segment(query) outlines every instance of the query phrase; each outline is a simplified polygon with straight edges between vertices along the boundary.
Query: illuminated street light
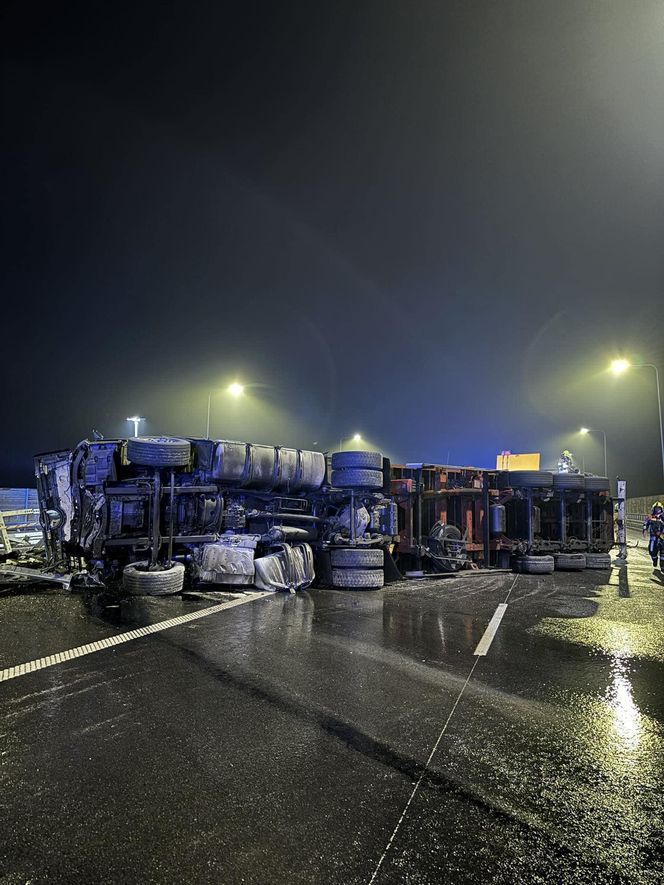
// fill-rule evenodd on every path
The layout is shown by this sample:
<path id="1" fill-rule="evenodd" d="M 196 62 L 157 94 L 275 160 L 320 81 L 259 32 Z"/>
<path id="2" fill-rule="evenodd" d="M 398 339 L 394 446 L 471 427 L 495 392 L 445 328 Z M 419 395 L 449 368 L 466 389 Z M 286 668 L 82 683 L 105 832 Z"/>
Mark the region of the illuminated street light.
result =
<path id="1" fill-rule="evenodd" d="M 655 376 L 659 418 L 660 441 L 662 464 L 662 473 L 664 477 L 664 428 L 662 416 L 662 410 L 659 374 L 657 366 L 653 364 L 643 363 L 632 364 L 629 360 L 623 359 L 614 359 L 610 365 L 610 369 L 615 375 L 619 375 L 625 372 L 629 367 L 638 368 L 650 368 L 654 370 Z"/>
<path id="2" fill-rule="evenodd" d="M 597 430 L 585 427 L 580 427 L 579 433 L 583 435 L 587 435 L 591 433 L 601 433 L 603 437 L 604 449 L 604 475 L 608 477 L 607 449 L 606 434 L 603 430 Z"/>
<path id="3" fill-rule="evenodd" d="M 226 388 L 226 392 L 234 398 L 236 399 L 242 396 L 246 386 L 236 381 L 235 381 Z M 211 402 L 213 391 L 209 391 L 208 395 L 206 432 L 206 438 L 210 439 L 210 424 Z"/>
<path id="4" fill-rule="evenodd" d="M 363 441 L 360 433 L 356 433 L 351 437 L 343 438 L 339 440 L 339 451 L 343 451 L 343 445 L 345 441 L 351 441 L 355 443 L 360 443 Z"/>
<path id="5" fill-rule="evenodd" d="M 137 416 L 126 417 L 126 421 L 133 422 L 134 426 L 134 437 L 137 437 L 139 432 L 139 423 L 147 419 L 143 418 L 145 417 Z"/>
<path id="6" fill-rule="evenodd" d="M 613 374 L 617 376 L 623 374 L 631 365 L 629 361 L 621 358 L 622 359 L 615 359 L 611 362 L 610 366 L 610 370 Z"/>

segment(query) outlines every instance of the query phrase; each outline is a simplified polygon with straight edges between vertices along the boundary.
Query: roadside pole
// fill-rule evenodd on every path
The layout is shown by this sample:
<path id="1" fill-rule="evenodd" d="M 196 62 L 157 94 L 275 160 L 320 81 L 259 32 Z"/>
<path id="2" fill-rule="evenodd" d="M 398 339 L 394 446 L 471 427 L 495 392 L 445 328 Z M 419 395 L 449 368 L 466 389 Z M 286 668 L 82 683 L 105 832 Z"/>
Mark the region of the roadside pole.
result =
<path id="1" fill-rule="evenodd" d="M 616 498 L 617 502 L 617 540 L 619 549 L 618 558 L 626 563 L 627 558 L 626 534 L 625 523 L 626 481 L 617 478 Z"/>

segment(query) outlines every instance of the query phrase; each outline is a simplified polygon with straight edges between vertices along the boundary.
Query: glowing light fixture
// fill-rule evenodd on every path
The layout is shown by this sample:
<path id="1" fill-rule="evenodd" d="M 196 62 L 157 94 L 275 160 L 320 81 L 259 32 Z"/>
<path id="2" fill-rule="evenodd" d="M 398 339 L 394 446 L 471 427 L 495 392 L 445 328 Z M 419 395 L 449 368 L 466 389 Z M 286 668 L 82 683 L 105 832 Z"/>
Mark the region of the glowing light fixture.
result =
<path id="1" fill-rule="evenodd" d="M 356 433 L 351 437 L 346 437 L 339 440 L 339 451 L 344 451 L 344 443 L 348 442 L 352 442 L 356 444 L 359 444 L 363 442 L 363 439 L 360 433 Z"/>
<path id="2" fill-rule="evenodd" d="M 236 399 L 240 398 L 244 394 L 245 386 L 237 381 L 233 381 L 226 389 L 226 392 L 231 396 Z M 206 429 L 206 438 L 210 439 L 210 424 L 211 402 L 213 394 L 219 392 L 211 391 L 208 394 Z"/>
<path id="3" fill-rule="evenodd" d="M 662 399 L 661 394 L 658 368 L 655 364 L 647 363 L 640 363 L 632 364 L 629 360 L 621 358 L 612 360 L 610 367 L 611 372 L 616 375 L 620 375 L 630 368 L 649 368 L 653 370 L 655 374 L 655 379 L 659 417 L 660 442 L 662 465 L 662 474 L 664 479 L 664 423 L 662 407 Z"/>
<path id="4" fill-rule="evenodd" d="M 125 419 L 134 424 L 134 436 L 137 437 L 139 432 L 139 423 L 142 421 L 147 420 L 143 417 L 139 416 L 132 416 Z"/>
<path id="5" fill-rule="evenodd" d="M 610 367 L 610 371 L 615 375 L 620 375 L 624 373 L 631 365 L 629 361 L 621 358 L 612 360 Z"/>
<path id="6" fill-rule="evenodd" d="M 588 435 L 592 433 L 597 433 L 602 434 L 603 438 L 604 454 L 604 475 L 608 477 L 607 445 L 606 437 L 606 433 L 602 430 L 598 430 L 585 427 L 580 427 L 579 433 L 583 435 Z"/>

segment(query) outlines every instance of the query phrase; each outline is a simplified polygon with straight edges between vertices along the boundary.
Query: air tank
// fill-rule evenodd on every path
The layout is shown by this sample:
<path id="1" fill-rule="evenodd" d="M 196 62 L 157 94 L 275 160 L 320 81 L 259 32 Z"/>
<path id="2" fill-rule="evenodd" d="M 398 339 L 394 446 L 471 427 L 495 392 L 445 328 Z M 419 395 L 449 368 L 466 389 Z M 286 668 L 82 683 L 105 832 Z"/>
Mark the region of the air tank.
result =
<path id="1" fill-rule="evenodd" d="M 257 489 L 273 489 L 278 483 L 279 461 L 277 448 L 272 446 L 253 444 L 247 444 L 248 454 L 248 473 L 242 486 Z"/>
<path id="2" fill-rule="evenodd" d="M 244 484 L 247 468 L 248 452 L 246 443 L 231 441 L 217 441 L 214 450 L 212 474 L 214 478 L 223 483 L 239 486 Z"/>
<path id="3" fill-rule="evenodd" d="M 504 534 L 506 531 L 506 510 L 505 506 L 498 504 L 494 504 L 489 507 L 490 517 L 490 531 L 492 535 Z"/>
<path id="4" fill-rule="evenodd" d="M 541 507 L 533 505 L 532 512 L 532 530 L 534 534 L 539 534 L 541 531 Z"/>
<path id="5" fill-rule="evenodd" d="M 320 452 L 316 452 L 307 450 L 299 450 L 299 458 L 300 462 L 299 475 L 299 488 L 303 490 L 314 490 L 320 488 L 325 477 L 326 464 L 324 455 Z"/>

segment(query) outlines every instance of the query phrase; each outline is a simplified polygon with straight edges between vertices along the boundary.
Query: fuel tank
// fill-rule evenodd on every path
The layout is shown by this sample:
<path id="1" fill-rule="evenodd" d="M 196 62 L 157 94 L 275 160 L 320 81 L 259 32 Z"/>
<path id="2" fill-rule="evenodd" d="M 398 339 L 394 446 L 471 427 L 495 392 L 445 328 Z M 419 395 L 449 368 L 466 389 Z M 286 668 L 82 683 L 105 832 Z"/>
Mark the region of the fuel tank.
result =
<path id="1" fill-rule="evenodd" d="M 322 485 L 325 474 L 325 459 L 323 453 L 284 447 L 263 445 L 232 441 L 220 440 L 215 442 L 212 466 L 212 477 L 223 484 L 243 488 L 260 489 L 290 492 L 317 490 Z"/>

